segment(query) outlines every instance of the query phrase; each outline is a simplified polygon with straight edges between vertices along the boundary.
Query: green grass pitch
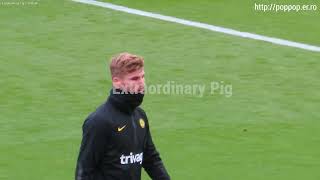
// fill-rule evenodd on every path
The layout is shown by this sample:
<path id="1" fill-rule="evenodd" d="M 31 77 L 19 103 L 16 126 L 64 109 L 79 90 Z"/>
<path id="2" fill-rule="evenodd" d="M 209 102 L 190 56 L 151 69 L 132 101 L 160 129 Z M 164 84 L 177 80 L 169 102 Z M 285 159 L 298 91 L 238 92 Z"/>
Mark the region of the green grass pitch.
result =
<path id="1" fill-rule="evenodd" d="M 189 95 L 147 95 L 143 105 L 149 117 L 154 140 L 173 180 L 299 180 L 303 179 L 314 180 L 320 179 L 320 113 L 320 53 L 313 52 L 251 40 L 133 15 L 102 8 L 77 3 L 67 0 L 41 0 L 37 6 L 0 6 L 0 128 L 0 180 L 68 180 L 73 179 L 81 136 L 81 127 L 85 117 L 107 98 L 111 84 L 107 63 L 110 56 L 123 50 L 145 56 L 147 84 L 154 84 L 172 81 L 182 84 L 198 83 L 208 85 L 212 81 L 223 81 L 233 86 L 233 95 L 229 98 L 219 95 L 205 94 L 203 98 Z M 113 0 L 109 2 L 139 9 L 235 29 L 320 46 L 320 37 L 319 10 L 315 12 L 265 13 L 253 11 L 255 1 L 247 0 L 200 0 L 143 0 L 139 1 L 125 0 Z M 310 3 L 311 1 L 304 0 L 299 3 Z M 144 172 L 143 180 L 149 179 Z M 292 0 L 283 3 L 298 3 Z"/>

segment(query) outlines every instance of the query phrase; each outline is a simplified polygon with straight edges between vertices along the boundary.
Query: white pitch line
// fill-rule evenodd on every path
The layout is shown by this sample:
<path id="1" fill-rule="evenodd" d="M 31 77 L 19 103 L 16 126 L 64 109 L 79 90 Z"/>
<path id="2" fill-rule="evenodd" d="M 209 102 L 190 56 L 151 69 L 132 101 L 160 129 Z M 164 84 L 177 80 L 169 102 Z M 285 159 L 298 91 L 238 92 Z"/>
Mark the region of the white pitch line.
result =
<path id="1" fill-rule="evenodd" d="M 170 22 L 181 24 L 208 30 L 222 33 L 245 38 L 268 42 L 279 45 L 293 47 L 311 51 L 320 52 L 320 47 L 297 42 L 295 42 L 278 38 L 265 36 L 252 33 L 237 31 L 237 30 L 221 27 L 208 24 L 192 21 L 187 20 L 169 16 L 162 15 L 160 14 L 143 11 L 122 6 L 111 4 L 112 3 L 101 2 L 93 0 L 73 0 L 71 1 L 87 4 L 98 6 L 114 10 L 128 13 L 152 18 Z"/>

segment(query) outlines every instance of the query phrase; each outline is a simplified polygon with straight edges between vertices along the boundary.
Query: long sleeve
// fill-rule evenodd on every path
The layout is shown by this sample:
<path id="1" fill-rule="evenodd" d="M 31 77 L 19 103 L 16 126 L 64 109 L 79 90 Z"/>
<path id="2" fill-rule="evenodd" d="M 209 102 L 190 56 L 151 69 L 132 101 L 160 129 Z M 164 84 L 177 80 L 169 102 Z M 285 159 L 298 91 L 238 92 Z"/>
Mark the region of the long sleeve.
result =
<path id="1" fill-rule="evenodd" d="M 161 159 L 158 151 L 157 151 L 155 146 L 152 140 L 152 137 L 150 131 L 149 125 L 147 125 L 147 137 L 146 143 L 144 149 L 144 158 L 143 163 L 142 165 L 145 170 L 152 179 L 153 180 L 170 180 L 170 177 L 166 169 L 165 168 L 163 163 Z"/>
<path id="2" fill-rule="evenodd" d="M 84 123 L 82 129 L 83 129 L 83 133 L 81 145 L 75 173 L 75 180 L 98 180 L 102 178 L 102 173 L 99 168 L 102 159 L 104 154 L 106 145 L 108 141 L 107 138 L 107 131 L 101 120 L 92 118 L 89 117 Z"/>

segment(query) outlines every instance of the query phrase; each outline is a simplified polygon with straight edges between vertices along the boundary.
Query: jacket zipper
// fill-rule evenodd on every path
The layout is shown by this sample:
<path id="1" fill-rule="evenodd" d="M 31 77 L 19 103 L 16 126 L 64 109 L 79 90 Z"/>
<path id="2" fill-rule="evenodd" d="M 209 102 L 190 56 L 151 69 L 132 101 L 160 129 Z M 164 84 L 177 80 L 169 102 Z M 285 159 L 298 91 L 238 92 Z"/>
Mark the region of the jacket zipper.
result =
<path id="1" fill-rule="evenodd" d="M 134 121 L 134 116 L 133 118 L 134 114 L 132 114 L 131 117 L 131 121 L 133 128 L 134 143 L 134 145 L 136 145 L 138 140 L 137 139 L 137 134 L 136 130 L 136 128 L 137 130 L 136 125 Z"/>

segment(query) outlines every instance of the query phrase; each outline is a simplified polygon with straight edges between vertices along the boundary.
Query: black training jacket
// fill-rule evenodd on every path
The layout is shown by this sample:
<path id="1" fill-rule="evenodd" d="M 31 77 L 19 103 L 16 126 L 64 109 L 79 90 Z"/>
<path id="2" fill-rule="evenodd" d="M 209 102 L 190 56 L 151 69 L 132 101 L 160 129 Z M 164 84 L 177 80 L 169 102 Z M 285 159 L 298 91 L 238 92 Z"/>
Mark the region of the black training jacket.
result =
<path id="1" fill-rule="evenodd" d="M 170 178 L 167 172 L 152 140 L 148 120 L 146 114 L 140 107 L 133 107 L 127 104 L 122 95 L 114 94 L 111 89 L 110 95 L 106 103 L 102 104 L 96 111 L 89 115 L 82 126 L 83 132 L 82 141 L 76 167 L 75 180 L 140 180 L 142 166 L 153 180 L 169 180 Z"/>

